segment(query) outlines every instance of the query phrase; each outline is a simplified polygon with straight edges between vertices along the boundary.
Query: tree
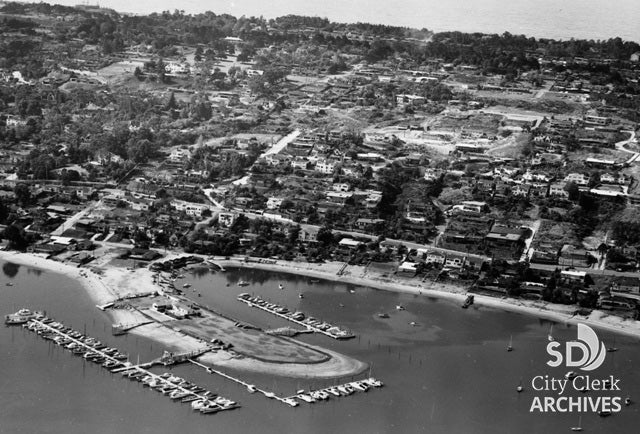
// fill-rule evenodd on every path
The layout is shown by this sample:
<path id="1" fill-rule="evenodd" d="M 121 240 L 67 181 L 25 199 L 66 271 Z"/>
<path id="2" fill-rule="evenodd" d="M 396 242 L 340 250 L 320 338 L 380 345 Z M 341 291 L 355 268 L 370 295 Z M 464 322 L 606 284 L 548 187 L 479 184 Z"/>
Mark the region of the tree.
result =
<path id="1" fill-rule="evenodd" d="M 318 232 L 316 237 L 317 241 L 321 243 L 325 246 L 327 246 L 331 245 L 334 241 L 334 237 L 332 231 L 329 227 L 324 226 L 320 228 Z"/>
<path id="2" fill-rule="evenodd" d="M 167 110 L 172 110 L 176 108 L 177 106 L 176 100 L 175 97 L 173 90 L 171 93 L 168 101 L 166 107 Z"/>
<path id="3" fill-rule="evenodd" d="M 567 192 L 569 196 L 569 200 L 573 201 L 577 201 L 580 197 L 580 193 L 578 185 L 573 182 L 569 181 L 571 182 L 567 182 L 564 188 Z"/>
<path id="4" fill-rule="evenodd" d="M 29 203 L 31 198 L 31 193 L 28 185 L 23 183 L 19 183 L 14 188 L 14 193 L 19 204 L 23 206 Z"/>
<path id="5" fill-rule="evenodd" d="M 27 247 L 27 242 L 24 234 L 24 230 L 20 227 L 12 224 L 5 228 L 3 234 L 3 238 L 9 240 L 9 249 L 23 250 Z"/>

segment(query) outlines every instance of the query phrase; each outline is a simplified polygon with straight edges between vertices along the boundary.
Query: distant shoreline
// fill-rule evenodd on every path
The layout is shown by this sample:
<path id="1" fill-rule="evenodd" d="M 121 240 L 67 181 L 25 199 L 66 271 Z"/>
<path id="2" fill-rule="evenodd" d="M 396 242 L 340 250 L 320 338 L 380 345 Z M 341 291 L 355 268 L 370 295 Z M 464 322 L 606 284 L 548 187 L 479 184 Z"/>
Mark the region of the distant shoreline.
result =
<path id="1" fill-rule="evenodd" d="M 367 287 L 385 291 L 411 294 L 448 300 L 462 304 L 467 296 L 467 291 L 463 288 L 449 283 L 435 285 L 442 289 L 434 289 L 434 283 L 427 286 L 405 284 L 395 281 L 345 275 L 338 275 L 334 272 L 322 271 L 319 267 L 324 266 L 334 269 L 342 263 L 309 264 L 278 260 L 275 264 L 248 262 L 238 259 L 216 259 L 212 261 L 226 268 L 245 269 L 249 268 L 290 274 Z M 583 323 L 612 332 L 629 336 L 640 338 L 640 321 L 624 319 L 595 309 L 587 318 L 574 315 L 577 307 L 540 301 L 493 297 L 474 293 L 474 305 L 538 317 L 560 323 L 573 324 Z"/>
<path id="2" fill-rule="evenodd" d="M 618 37 L 628 41 L 640 42 L 640 35 L 635 17 L 639 16 L 640 6 L 632 0 L 617 1 L 614 7 L 603 0 L 565 0 L 561 2 L 546 0 L 535 2 L 517 2 L 486 0 L 440 2 L 433 0 L 402 0 L 390 8 L 387 3 L 373 0 L 328 3 L 324 2 L 303 2 L 292 0 L 277 2 L 254 2 L 243 0 L 213 4 L 188 0 L 179 4 L 160 1 L 152 3 L 150 8 L 148 2 L 135 3 L 122 0 L 103 0 L 100 4 L 103 8 L 115 10 L 119 14 L 143 16 L 168 10 L 172 12 L 177 8 L 183 9 L 186 14 L 199 14 L 210 11 L 216 14 L 229 14 L 235 17 L 262 17 L 269 19 L 290 15 L 327 18 L 332 22 L 344 24 L 353 24 L 358 22 L 415 29 L 427 28 L 437 33 L 448 32 L 499 34 L 507 32 L 517 35 L 523 34 L 528 38 L 562 40 L 605 40 Z M 81 3 L 76 0 L 54 0 L 50 4 L 61 4 L 74 7 Z M 34 0 L 29 3 L 38 3 Z"/>

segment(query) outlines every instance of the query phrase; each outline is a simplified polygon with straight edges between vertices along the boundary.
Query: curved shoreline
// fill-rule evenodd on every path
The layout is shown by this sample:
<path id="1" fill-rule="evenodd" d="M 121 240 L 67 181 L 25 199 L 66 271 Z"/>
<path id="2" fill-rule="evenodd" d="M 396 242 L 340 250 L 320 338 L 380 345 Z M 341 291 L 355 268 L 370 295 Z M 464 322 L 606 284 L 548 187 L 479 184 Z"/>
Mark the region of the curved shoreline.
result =
<path id="1" fill-rule="evenodd" d="M 368 277 L 348 275 L 338 275 L 334 272 L 325 271 L 320 267 L 339 269 L 342 263 L 331 263 L 313 264 L 279 260 L 274 263 L 247 262 L 239 259 L 214 259 L 215 263 L 227 268 L 253 268 L 261 270 L 290 274 L 367 287 L 385 291 L 413 294 L 450 300 L 462 304 L 467 296 L 467 292 L 464 288 L 451 284 L 438 283 L 439 289 L 435 289 L 433 283 L 428 286 L 417 284 L 411 285 L 389 279 L 379 279 Z M 576 307 L 540 301 L 493 297 L 480 294 L 474 294 L 474 305 L 538 317 L 561 323 L 572 324 L 584 323 L 605 330 L 634 337 L 640 338 L 640 320 L 629 320 L 594 309 L 589 316 L 579 317 L 574 314 Z M 362 271 L 364 267 L 352 266 L 358 271 Z"/>
<path id="2" fill-rule="evenodd" d="M 93 272 L 91 267 L 78 267 L 48 259 L 41 255 L 6 251 L 0 251 L 0 260 L 57 273 L 76 281 L 83 287 L 93 302 L 100 305 L 108 303 L 126 295 L 155 291 L 159 289 L 153 282 L 152 273 L 148 268 L 138 269 L 134 272 L 119 268 L 100 269 L 100 274 Z M 322 347 L 318 347 L 304 342 L 294 341 L 299 345 L 315 350 L 327 356 L 328 360 L 309 363 L 270 362 L 244 355 L 223 351 L 201 355 L 199 360 L 213 365 L 248 371 L 302 378 L 313 378 L 324 379 L 356 375 L 364 371 L 368 365 L 353 358 Z M 177 350 L 186 352 L 201 349 L 207 342 L 157 322 L 133 328 L 129 333 L 145 337 Z M 111 309 L 105 312 L 116 323 L 134 323 L 146 319 L 138 312 L 120 309 Z"/>

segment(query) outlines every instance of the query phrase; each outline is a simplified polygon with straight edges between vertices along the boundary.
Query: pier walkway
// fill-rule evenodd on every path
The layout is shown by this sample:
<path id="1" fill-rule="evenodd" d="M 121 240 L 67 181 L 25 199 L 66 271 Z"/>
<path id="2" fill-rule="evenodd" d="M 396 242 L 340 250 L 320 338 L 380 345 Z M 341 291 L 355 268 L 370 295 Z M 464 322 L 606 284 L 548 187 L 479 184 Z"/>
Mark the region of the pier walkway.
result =
<path id="1" fill-rule="evenodd" d="M 191 359 L 187 360 L 197 366 L 204 368 L 208 373 L 212 374 L 216 374 L 243 386 L 246 387 L 249 392 L 253 393 L 257 392 L 262 393 L 265 397 L 276 400 L 283 403 L 294 407 L 298 405 L 296 401 L 290 398 L 286 398 L 278 397 L 275 393 L 266 391 L 232 376 Z"/>
<path id="2" fill-rule="evenodd" d="M 154 364 L 152 362 L 143 364 L 133 365 L 129 361 L 124 362 L 112 356 L 101 349 L 106 347 L 94 340 L 95 343 L 89 344 L 84 341 L 88 337 L 76 338 L 70 335 L 74 331 L 59 324 L 63 330 L 48 324 L 38 319 L 31 319 L 28 323 L 28 328 L 33 331 L 44 330 L 66 340 L 65 348 L 72 343 L 76 344 L 74 348 L 80 347 L 87 351 L 85 354 L 94 354 L 116 365 L 123 365 L 120 368 L 110 369 L 110 372 L 115 373 L 120 372 L 132 379 L 138 379 L 138 381 L 145 377 L 151 379 L 158 387 L 163 388 L 162 393 L 167 394 L 171 392 L 177 391 L 178 396 L 168 395 L 173 399 L 182 399 L 182 402 L 195 401 L 209 402 L 218 405 L 219 408 L 211 412 L 228 410 L 240 407 L 237 403 L 226 398 L 220 397 L 214 398 L 216 395 L 199 388 L 199 391 L 191 390 L 193 386 L 182 379 L 164 376 L 153 373 L 146 369 Z M 134 370 L 137 375 L 132 376 Z"/>
<path id="3" fill-rule="evenodd" d="M 288 315 L 283 313 L 280 313 L 269 307 L 259 304 L 260 301 L 266 301 L 261 299 L 256 302 L 244 297 L 242 293 L 237 299 L 245 303 L 251 307 L 255 307 L 272 314 L 299 325 L 314 332 L 319 333 L 337 340 L 355 338 L 354 334 L 341 330 L 335 334 L 327 331 L 338 327 L 330 326 L 327 330 L 323 330 L 317 326 L 295 319 Z"/>

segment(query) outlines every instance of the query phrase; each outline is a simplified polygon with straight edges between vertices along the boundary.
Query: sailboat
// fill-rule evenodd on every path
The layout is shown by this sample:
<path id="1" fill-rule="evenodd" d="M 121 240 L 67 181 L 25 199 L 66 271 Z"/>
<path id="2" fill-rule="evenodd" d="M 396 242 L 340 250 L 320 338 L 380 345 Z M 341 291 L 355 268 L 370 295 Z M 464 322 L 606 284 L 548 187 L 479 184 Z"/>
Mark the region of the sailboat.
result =
<path id="1" fill-rule="evenodd" d="M 618 349 L 615 345 L 615 336 L 613 339 L 613 345 L 607 348 L 607 352 L 614 352 L 618 351 Z"/>
<path id="2" fill-rule="evenodd" d="M 509 352 L 513 351 L 512 342 L 512 336 L 511 334 L 509 343 L 507 347 L 507 351 Z"/>
<path id="3" fill-rule="evenodd" d="M 548 336 L 548 340 L 551 341 L 555 341 L 555 337 L 554 339 L 552 332 L 553 332 L 553 323 L 550 327 L 550 330 Z"/>
<path id="4" fill-rule="evenodd" d="M 571 431 L 581 431 L 583 430 L 581 426 L 581 414 L 579 417 L 579 422 L 577 426 L 571 427 Z"/>

